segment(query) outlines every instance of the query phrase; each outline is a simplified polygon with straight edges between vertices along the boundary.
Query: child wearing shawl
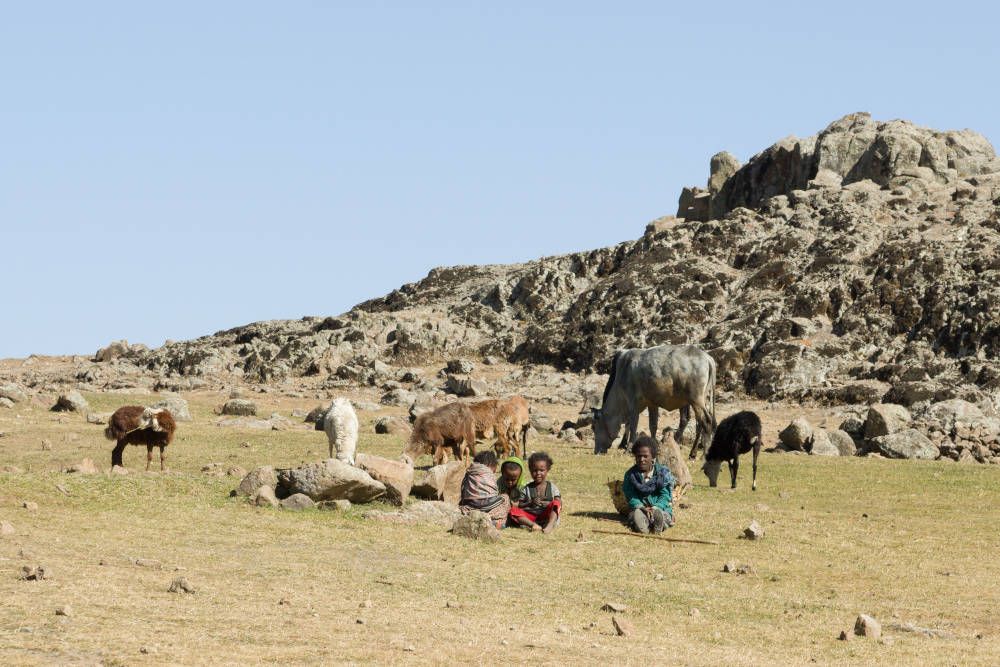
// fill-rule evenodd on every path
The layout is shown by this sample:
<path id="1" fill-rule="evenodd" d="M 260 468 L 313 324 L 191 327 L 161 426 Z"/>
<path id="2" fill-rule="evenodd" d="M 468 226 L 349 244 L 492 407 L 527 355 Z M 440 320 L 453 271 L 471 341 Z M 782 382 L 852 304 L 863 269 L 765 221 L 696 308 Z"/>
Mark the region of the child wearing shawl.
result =
<path id="1" fill-rule="evenodd" d="M 461 487 L 461 499 L 459 503 L 459 510 L 466 514 L 474 510 L 483 512 L 489 515 L 498 528 L 502 526 L 506 519 L 511 506 L 509 497 L 499 493 L 496 477 L 497 463 L 497 457 L 492 451 L 487 450 L 476 454 L 463 479 Z"/>
<path id="2" fill-rule="evenodd" d="M 510 456 L 502 461 L 500 468 L 500 476 L 497 482 L 500 495 L 507 495 L 510 499 L 513 506 L 520 498 L 521 490 L 531 481 L 526 471 L 527 467 L 522 459 L 516 456 Z"/>
<path id="3" fill-rule="evenodd" d="M 674 524 L 672 508 L 672 491 L 675 481 L 668 468 L 656 461 L 658 450 L 656 441 L 647 435 L 637 439 L 632 449 L 636 464 L 625 473 L 623 491 L 631 509 L 627 520 L 634 531 L 642 533 L 658 533 Z"/>

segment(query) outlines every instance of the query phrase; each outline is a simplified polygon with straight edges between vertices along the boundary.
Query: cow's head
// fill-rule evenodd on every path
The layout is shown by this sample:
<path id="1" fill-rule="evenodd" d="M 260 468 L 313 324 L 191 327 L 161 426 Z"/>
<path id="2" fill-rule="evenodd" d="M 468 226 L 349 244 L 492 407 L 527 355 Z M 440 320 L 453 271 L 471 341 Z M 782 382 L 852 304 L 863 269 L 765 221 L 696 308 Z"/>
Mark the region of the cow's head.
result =
<path id="1" fill-rule="evenodd" d="M 621 417 L 613 414 L 605 413 L 604 408 L 592 408 L 593 422 L 593 427 L 595 438 L 595 445 L 594 454 L 606 453 L 610 448 L 613 440 L 618 436 L 622 423 Z"/>
<path id="2" fill-rule="evenodd" d="M 710 487 L 716 487 L 719 473 L 721 469 L 722 460 L 706 460 L 702 468 L 703 471 L 708 478 Z"/>

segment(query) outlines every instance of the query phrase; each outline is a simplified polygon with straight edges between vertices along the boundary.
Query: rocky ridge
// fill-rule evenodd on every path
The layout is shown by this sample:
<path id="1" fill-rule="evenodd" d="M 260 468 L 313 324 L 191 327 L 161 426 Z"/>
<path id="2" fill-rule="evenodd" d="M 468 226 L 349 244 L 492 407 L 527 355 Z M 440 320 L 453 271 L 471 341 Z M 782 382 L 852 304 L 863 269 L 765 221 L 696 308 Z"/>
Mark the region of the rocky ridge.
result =
<path id="1" fill-rule="evenodd" d="M 700 345 L 718 360 L 722 387 L 762 398 L 847 403 L 893 402 L 913 406 L 959 397 L 995 411 L 1000 385 L 1000 163 L 987 139 L 971 131 L 938 132 L 903 121 L 877 122 L 866 114 L 851 114 L 809 138 L 785 138 L 742 164 L 726 152 L 712 157 L 707 188 L 687 188 L 681 195 L 678 214 L 650 222 L 641 238 L 605 248 L 512 265 L 447 267 L 339 316 L 255 323 L 153 350 L 123 345 L 79 366 L 74 381 L 106 391 L 147 384 L 152 389 L 181 390 L 237 381 L 272 384 L 309 379 L 325 389 L 354 384 L 377 385 L 404 382 L 407 364 L 466 355 L 553 366 L 566 371 L 603 371 L 614 348 L 688 342 Z"/>

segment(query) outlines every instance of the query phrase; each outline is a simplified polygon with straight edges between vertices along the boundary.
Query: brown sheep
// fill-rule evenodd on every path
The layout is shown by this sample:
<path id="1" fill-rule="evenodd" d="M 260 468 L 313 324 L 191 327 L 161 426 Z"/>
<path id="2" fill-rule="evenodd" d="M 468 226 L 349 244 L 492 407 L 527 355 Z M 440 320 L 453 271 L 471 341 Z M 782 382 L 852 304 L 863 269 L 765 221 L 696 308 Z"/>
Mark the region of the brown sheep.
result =
<path id="1" fill-rule="evenodd" d="M 414 423 L 412 433 L 403 454 L 412 462 L 423 454 L 432 454 L 435 464 L 447 463 L 447 448 L 451 447 L 457 460 L 464 460 L 467 467 L 475 450 L 475 422 L 471 411 L 467 404 L 455 402 L 445 405 L 419 416 Z"/>
<path id="2" fill-rule="evenodd" d="M 526 437 L 530 419 L 527 400 L 520 396 L 513 396 L 506 399 L 490 399 L 469 404 L 475 421 L 476 437 L 482 439 L 496 438 L 495 447 L 498 455 L 505 457 L 513 453 L 520 455 L 524 453 L 526 444 Z M 517 444 L 521 442 L 520 452 Z"/>
<path id="3" fill-rule="evenodd" d="M 515 454 L 523 458 L 527 453 L 527 435 L 530 428 L 530 412 L 529 405 L 526 399 L 518 394 L 507 399 L 500 415 L 503 423 L 504 440 L 508 443 L 513 443 L 513 449 Z M 510 447 L 505 445 L 505 456 L 509 455 Z M 520 452 L 518 452 L 518 443 L 520 443 Z"/>
<path id="4" fill-rule="evenodd" d="M 118 441 L 112 453 L 112 466 L 123 466 L 122 457 L 126 445 L 145 445 L 147 449 L 147 460 L 146 469 L 148 472 L 153 456 L 153 447 L 159 447 L 161 471 L 164 470 L 165 461 L 164 448 L 172 442 L 176 428 L 175 420 L 169 411 L 164 409 L 158 411 L 140 406 L 123 406 L 115 411 L 109 419 L 109 424 L 104 432 L 107 439 Z"/>

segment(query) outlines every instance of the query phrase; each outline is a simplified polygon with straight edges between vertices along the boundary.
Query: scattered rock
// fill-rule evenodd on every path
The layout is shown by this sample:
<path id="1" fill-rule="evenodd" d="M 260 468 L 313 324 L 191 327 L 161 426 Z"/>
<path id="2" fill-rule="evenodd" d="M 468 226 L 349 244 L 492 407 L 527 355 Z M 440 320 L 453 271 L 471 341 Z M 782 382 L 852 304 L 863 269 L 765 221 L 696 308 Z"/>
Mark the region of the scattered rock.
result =
<path id="1" fill-rule="evenodd" d="M 99 472 L 98 468 L 93 460 L 89 458 L 84 458 L 79 462 L 71 465 L 63 470 L 67 473 L 90 474 L 95 474 Z"/>
<path id="2" fill-rule="evenodd" d="M 352 506 L 351 500 L 344 499 L 316 502 L 316 507 L 321 510 L 342 512 L 350 510 Z"/>
<path id="3" fill-rule="evenodd" d="M 6 521 L 0 521 L 0 537 L 7 537 L 11 536 L 15 534 L 15 530 L 13 526 L 10 522 Z"/>
<path id="4" fill-rule="evenodd" d="M 257 404 L 250 400 L 237 398 L 227 400 L 223 405 L 221 409 L 221 415 L 238 416 L 257 416 Z"/>
<path id="5" fill-rule="evenodd" d="M 807 450 L 810 455 L 821 456 L 840 456 L 840 451 L 833 443 L 827 431 L 821 428 L 817 428 L 813 430 L 812 436 L 807 444 Z"/>
<path id="6" fill-rule="evenodd" d="M 176 421 L 188 422 L 193 421 L 187 401 L 179 396 L 174 394 L 164 394 L 162 398 L 148 407 L 155 409 L 165 409 L 169 411 Z"/>
<path id="7" fill-rule="evenodd" d="M 277 476 L 275 470 L 272 466 L 261 466 L 256 468 L 245 476 L 238 486 L 237 491 L 240 495 L 249 496 L 253 496 L 259 488 L 266 485 L 275 488 L 278 482 Z"/>
<path id="8" fill-rule="evenodd" d="M 226 476 L 233 477 L 237 477 L 242 480 L 248 473 L 243 467 L 239 466 L 230 466 L 226 471 Z"/>
<path id="9" fill-rule="evenodd" d="M 367 472 L 336 459 L 328 459 L 322 462 L 309 464 L 293 469 L 279 470 L 277 477 L 276 493 L 280 497 L 285 497 L 301 492 L 314 501 L 346 498 L 355 503 L 365 503 L 385 495 L 386 489 L 384 484 L 374 479 Z"/>
<path id="10" fill-rule="evenodd" d="M 128 475 L 128 470 L 122 466 L 118 465 L 114 465 L 110 470 L 111 475 Z"/>
<path id="11" fill-rule="evenodd" d="M 493 542 L 498 542 L 501 538 L 501 534 L 488 515 L 482 512 L 473 511 L 468 514 L 462 516 L 456 520 L 452 528 L 451 532 L 455 535 L 472 539 Z"/>
<path id="12" fill-rule="evenodd" d="M 29 511 L 38 511 L 38 503 L 31 501 L 25 501 L 21 504 L 23 508 Z"/>
<path id="13" fill-rule="evenodd" d="M 401 417 L 393 416 L 383 416 L 375 420 L 374 427 L 375 433 L 405 436 L 409 436 L 412 429 L 409 423 Z"/>
<path id="14" fill-rule="evenodd" d="M 21 567 L 19 579 L 27 581 L 36 581 L 43 580 L 50 577 L 51 573 L 43 566 L 30 566 L 26 565 Z"/>
<path id="15" fill-rule="evenodd" d="M 7 383 L 0 385 L 0 398 L 6 399 L 12 403 L 18 403 L 26 401 L 29 397 L 19 385 L 12 383 Z"/>
<path id="16" fill-rule="evenodd" d="M 393 504 L 401 505 L 409 495 L 413 484 L 414 476 L 414 470 L 412 466 L 401 461 L 395 461 L 365 453 L 361 453 L 356 455 L 356 465 L 374 478 L 386 486 L 386 500 Z"/>
<path id="17" fill-rule="evenodd" d="M 622 603 L 614 601 L 609 601 L 604 604 L 601 608 L 602 611 L 605 611 L 618 613 L 622 613 L 628 610 L 628 606 Z"/>
<path id="18" fill-rule="evenodd" d="M 302 493 L 295 493 L 281 500 L 280 504 L 282 508 L 288 510 L 299 511 L 312 508 L 315 504 L 310 497 Z"/>
<path id="19" fill-rule="evenodd" d="M 50 451 L 53 449 L 51 441 L 47 439 L 42 439 L 41 443 L 41 447 L 42 451 Z"/>
<path id="20" fill-rule="evenodd" d="M 842 630 L 838 636 L 838 640 L 843 641 L 849 641 L 852 635 L 847 632 L 846 630 Z"/>
<path id="21" fill-rule="evenodd" d="M 722 570 L 725 573 L 732 573 L 742 575 L 756 574 L 756 572 L 752 565 L 748 564 L 737 565 L 735 562 L 731 561 L 724 564 Z"/>
<path id="22" fill-rule="evenodd" d="M 878 639 L 881 635 L 881 625 L 877 620 L 867 614 L 862 614 L 857 617 L 854 629 L 854 634 L 858 636 L 866 637 L 870 639 Z"/>
<path id="23" fill-rule="evenodd" d="M 615 631 L 618 636 L 627 637 L 632 636 L 636 633 L 633 624 L 626 619 L 618 616 L 613 616 L 612 621 Z"/>
<path id="24" fill-rule="evenodd" d="M 791 422 L 786 428 L 779 433 L 779 440 L 784 449 L 792 451 L 805 451 L 807 444 L 811 439 L 813 435 L 813 428 L 804 417 L 798 417 Z"/>
<path id="25" fill-rule="evenodd" d="M 479 397 L 486 396 L 488 392 L 488 387 L 485 381 L 465 376 L 452 374 L 448 374 L 446 382 L 446 390 L 460 397 Z"/>
<path id="26" fill-rule="evenodd" d="M 430 500 L 440 500 L 457 505 L 460 499 L 461 484 L 465 471 L 465 465 L 460 461 L 451 461 L 445 464 L 434 466 L 427 470 L 415 471 L 411 493 L 415 496 Z"/>
<path id="27" fill-rule="evenodd" d="M 269 507 L 274 508 L 279 507 L 280 503 L 275 495 L 274 489 L 269 485 L 264 484 L 258 487 L 255 491 L 252 497 L 253 504 L 259 507 Z"/>
<path id="28" fill-rule="evenodd" d="M 764 535 L 764 529 L 757 520 L 752 520 L 748 527 L 744 531 L 744 537 L 749 540 L 756 540 L 761 539 Z"/>
<path id="29" fill-rule="evenodd" d="M 192 594 L 196 592 L 195 588 L 183 577 L 176 577 L 171 583 L 168 589 L 168 592 L 175 593 L 185 593 Z"/>
<path id="30" fill-rule="evenodd" d="M 86 413 L 89 409 L 89 404 L 79 391 L 73 390 L 59 396 L 56 403 L 51 409 L 52 411 L 63 412 L 71 412 Z"/>
<path id="31" fill-rule="evenodd" d="M 939 450 L 925 435 L 914 429 L 908 429 L 883 436 L 873 438 L 869 442 L 870 448 L 888 458 L 905 459 L 928 459 L 932 460 L 938 457 Z"/>
<path id="32" fill-rule="evenodd" d="M 864 428 L 864 438 L 869 439 L 889 435 L 907 428 L 911 420 L 911 416 L 908 410 L 901 405 L 886 403 L 872 405 L 869 409 Z"/>
<path id="33" fill-rule="evenodd" d="M 55 615 L 68 617 L 72 617 L 74 615 L 73 610 L 71 606 L 67 604 L 68 605 L 63 605 L 55 609 Z"/>
<path id="34" fill-rule="evenodd" d="M 836 448 L 840 456 L 854 456 L 857 451 L 856 444 L 850 434 L 842 430 L 837 429 L 827 432 L 830 443 Z"/>
<path id="35" fill-rule="evenodd" d="M 446 372 L 454 374 L 459 374 L 466 375 L 471 374 L 474 370 L 474 365 L 472 362 L 465 359 L 452 359 L 447 362 L 446 368 Z"/>
<path id="36" fill-rule="evenodd" d="M 11 409 L 15 406 L 14 402 L 9 399 L 4 397 L 0 397 L 0 407 L 8 409 Z"/>

